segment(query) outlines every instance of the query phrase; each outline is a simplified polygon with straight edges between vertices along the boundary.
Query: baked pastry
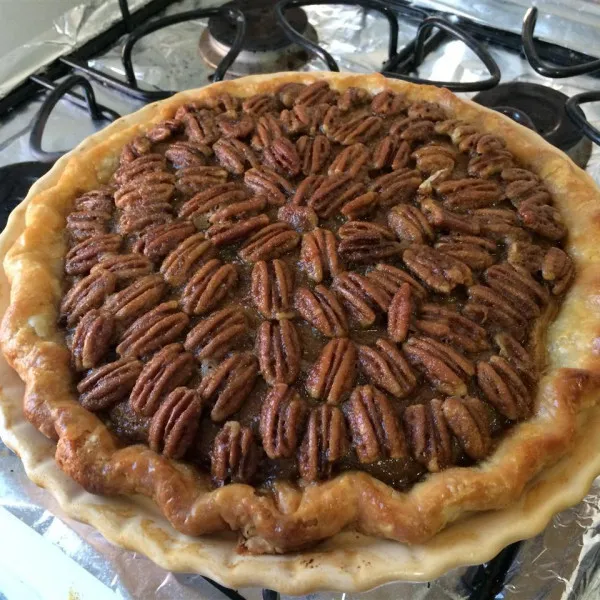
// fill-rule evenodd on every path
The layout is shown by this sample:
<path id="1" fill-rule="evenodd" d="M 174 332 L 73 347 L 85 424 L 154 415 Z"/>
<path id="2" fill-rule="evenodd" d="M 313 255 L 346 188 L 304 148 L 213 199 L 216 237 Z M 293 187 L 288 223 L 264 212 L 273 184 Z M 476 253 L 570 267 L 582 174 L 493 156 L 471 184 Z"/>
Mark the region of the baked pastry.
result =
<path id="1" fill-rule="evenodd" d="M 25 232 L 6 257 L 5 268 L 11 282 L 11 303 L 3 321 L 2 344 L 6 357 L 26 383 L 24 414 L 40 431 L 57 441 L 56 463 L 90 492 L 145 496 L 152 498 L 176 529 L 193 536 L 231 529 L 241 533 L 241 547 L 255 554 L 303 549 L 345 528 L 410 543 L 422 542 L 466 512 L 499 508 L 515 500 L 533 477 L 570 449 L 580 413 L 598 401 L 595 239 L 599 196 L 589 177 L 535 135 L 444 90 L 389 81 L 377 75 L 283 74 L 217 84 L 158 103 L 114 125 L 99 141 L 90 140 L 72 154 L 56 183 L 30 201 Z"/>

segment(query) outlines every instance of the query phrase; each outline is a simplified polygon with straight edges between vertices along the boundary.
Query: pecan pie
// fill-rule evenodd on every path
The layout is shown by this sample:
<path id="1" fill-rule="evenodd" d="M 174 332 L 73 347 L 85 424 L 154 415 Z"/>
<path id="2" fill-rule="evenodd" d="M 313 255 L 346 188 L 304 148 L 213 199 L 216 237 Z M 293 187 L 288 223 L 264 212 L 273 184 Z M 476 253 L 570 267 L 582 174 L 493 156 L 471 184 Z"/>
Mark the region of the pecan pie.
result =
<path id="1" fill-rule="evenodd" d="M 43 433 L 57 441 L 56 462 L 86 489 L 100 494 L 143 495 L 152 498 L 177 530 L 194 536 L 226 530 L 241 532 L 241 547 L 252 553 L 277 553 L 303 549 L 346 528 L 409 543 L 422 542 L 466 512 L 499 508 L 516 500 L 529 480 L 571 448 L 579 415 L 599 397 L 596 230 L 600 217 L 599 193 L 583 173 L 529 131 L 441 90 L 388 81 L 379 76 L 291 74 L 245 78 L 174 96 L 116 124 L 63 160 L 28 206 L 26 229 L 4 263 L 12 284 L 11 303 L 3 321 L 2 342 L 5 355 L 27 384 L 23 412 Z"/>

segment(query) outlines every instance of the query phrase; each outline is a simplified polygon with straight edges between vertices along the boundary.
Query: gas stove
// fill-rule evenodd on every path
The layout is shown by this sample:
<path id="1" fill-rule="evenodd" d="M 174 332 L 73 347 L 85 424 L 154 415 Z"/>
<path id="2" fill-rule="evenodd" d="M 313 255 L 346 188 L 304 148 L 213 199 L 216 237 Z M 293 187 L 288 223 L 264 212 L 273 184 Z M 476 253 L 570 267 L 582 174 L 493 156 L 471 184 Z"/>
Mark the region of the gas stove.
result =
<path id="1" fill-rule="evenodd" d="M 92 0 L 87 18 L 77 5 L 54 22 L 55 39 L 47 32 L 41 42 L 24 47 L 13 62 L 5 59 L 4 71 L 14 65 L 0 86 L 0 218 L 3 227 L 10 210 L 25 196 L 29 187 L 65 152 L 90 133 L 149 102 L 168 97 L 180 89 L 197 87 L 227 78 L 286 70 L 379 71 L 388 77 L 445 87 L 505 114 L 533 130 L 566 153 L 600 182 L 600 109 L 588 104 L 600 100 L 600 61 L 587 53 L 600 55 L 600 18 L 597 4 L 582 0 L 569 12 L 551 3 L 536 3 L 556 12 L 541 12 L 521 0 L 499 3 L 482 0 L 476 3 L 459 0 L 448 1 L 312 0 L 236 0 L 224 4 L 207 0 L 117 0 Z M 460 577 L 461 598 L 473 600 L 497 598 L 525 550 L 515 543 L 488 564 L 465 570 Z M 241 594 L 214 584 L 226 597 L 244 600 Z M 57 52 L 57 38 L 72 37 Z M 264 589 L 262 598 L 275 599 L 278 594 Z"/>

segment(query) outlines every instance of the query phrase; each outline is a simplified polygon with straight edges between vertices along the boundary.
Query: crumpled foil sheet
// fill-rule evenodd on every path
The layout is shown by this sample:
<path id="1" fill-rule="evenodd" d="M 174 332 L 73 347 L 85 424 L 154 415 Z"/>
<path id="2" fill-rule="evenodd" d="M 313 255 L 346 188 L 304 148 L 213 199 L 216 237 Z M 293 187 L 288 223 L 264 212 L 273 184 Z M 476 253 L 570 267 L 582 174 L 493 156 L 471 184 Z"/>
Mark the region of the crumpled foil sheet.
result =
<path id="1" fill-rule="evenodd" d="M 29 76 L 59 57 L 73 51 L 97 35 L 122 18 L 118 0 L 85 0 L 53 21 L 52 27 L 27 43 L 3 56 L 0 65 L 0 99 Z M 129 0 L 130 11 L 134 12 L 150 0 Z M 31 9 L 31 4 L 24 4 L 25 10 Z"/>
<path id="2" fill-rule="evenodd" d="M 199 576 L 168 573 L 137 553 L 127 552 L 105 541 L 96 531 L 65 516 L 51 496 L 28 480 L 18 458 L 0 442 L 0 532 L 10 532 L 11 545 L 0 544 L 0 598 L 26 600 L 37 598 L 105 598 L 177 600 L 221 600 L 224 596 Z M 542 534 L 522 544 L 508 574 L 506 585 L 494 600 L 597 600 L 600 596 L 600 477 L 582 503 L 557 515 Z M 306 9 L 324 47 L 332 53 L 344 71 L 367 72 L 378 69 L 386 56 L 387 22 L 377 14 L 343 6 L 314 6 Z M 183 89 L 207 84 L 211 70 L 201 62 L 196 45 L 205 22 L 183 24 L 151 34 L 136 46 L 134 61 L 137 76 L 144 86 Z M 306 595 L 305 600 L 468 600 L 471 570 L 461 567 L 430 583 L 394 583 L 363 594 L 326 593 Z M 461 42 L 451 41 L 429 56 L 419 71 L 420 77 L 466 81 L 485 75 L 481 63 Z M 491 49 L 506 81 L 530 81 L 551 86 L 569 95 L 600 87 L 600 81 L 586 76 L 553 81 L 536 75 L 522 58 L 500 49 Z M 32 159 L 27 145 L 28 129 L 41 100 L 35 99 L 0 124 L 0 165 Z M 95 130 L 84 113 L 61 101 L 52 114 L 44 146 L 50 150 L 68 149 Z M 505 21 L 496 21 L 499 3 L 484 0 L 474 3 L 461 0 L 428 2 L 438 8 L 451 8 L 509 28 L 509 15 L 516 24 L 524 11 L 523 2 L 502 3 Z M 54 25 L 64 43 L 76 44 L 80 32 L 98 30 L 101 15 L 117 2 L 95 0 L 86 4 L 95 9 L 85 12 L 95 24 L 77 15 L 66 16 Z M 97 85 L 98 100 L 123 114 L 136 110 L 141 104 Z M 120 45 L 93 62 L 96 67 L 121 76 Z M 582 18 L 591 2 L 570 2 L 569 9 L 580 23 L 593 24 L 593 15 Z M 197 0 L 184 0 L 168 9 L 169 14 L 216 4 Z M 600 185 L 600 147 L 595 146 L 587 170 Z M 588 52 L 600 41 L 598 29 L 595 36 L 587 34 L 577 42 Z M 414 37 L 414 24 L 401 24 L 400 44 Z M 600 126 L 600 107 L 590 106 L 585 109 L 592 123 Z M 247 589 L 237 591 L 247 600 L 261 600 L 261 590 Z M 324 68 L 317 58 L 306 64 L 307 71 Z M 544 38 L 563 35 L 556 27 L 544 31 Z M 552 4 L 558 7 L 559 2 L 537 2 L 542 11 Z M 45 577 L 56 581 L 49 596 Z M 42 565 L 32 573 L 27 564 Z M 63 23 L 78 24 L 66 29 Z"/>

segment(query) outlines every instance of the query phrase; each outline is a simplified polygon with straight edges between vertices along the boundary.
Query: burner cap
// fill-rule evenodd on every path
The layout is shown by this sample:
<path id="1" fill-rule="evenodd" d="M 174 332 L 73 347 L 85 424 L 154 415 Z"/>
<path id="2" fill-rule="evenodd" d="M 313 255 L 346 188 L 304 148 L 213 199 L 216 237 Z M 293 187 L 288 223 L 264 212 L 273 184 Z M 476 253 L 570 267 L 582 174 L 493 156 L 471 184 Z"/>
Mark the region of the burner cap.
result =
<path id="1" fill-rule="evenodd" d="M 547 141 L 570 155 L 575 162 L 581 166 L 586 165 L 591 149 L 591 144 L 586 143 L 586 138 L 578 127 L 571 121 L 566 112 L 565 107 L 568 96 L 557 90 L 543 85 L 526 82 L 512 82 L 499 85 L 489 90 L 481 92 L 473 97 L 474 101 L 487 107 L 495 109 L 509 116 L 520 123 L 533 128 Z"/>
<path id="2" fill-rule="evenodd" d="M 243 50 L 258 52 L 272 51 L 281 49 L 290 45 L 290 41 L 276 19 L 273 0 L 235 0 L 224 5 L 224 7 L 235 7 L 242 11 L 246 18 L 246 35 L 242 46 Z M 236 31 L 236 27 L 221 15 L 210 17 L 208 24 L 208 31 L 217 42 L 230 47 L 233 43 Z M 300 7 L 286 10 L 285 16 L 290 23 L 297 31 L 304 32 L 308 24 L 308 19 L 306 14 Z"/>

